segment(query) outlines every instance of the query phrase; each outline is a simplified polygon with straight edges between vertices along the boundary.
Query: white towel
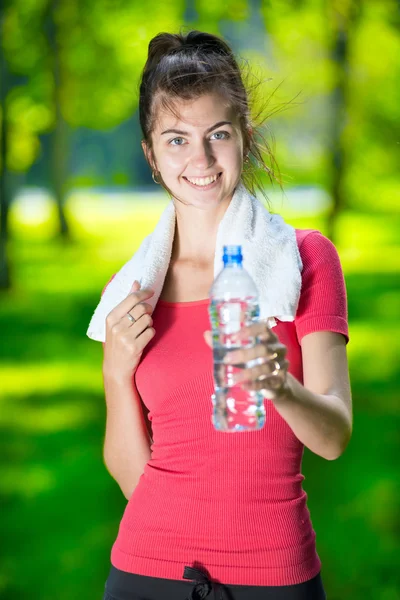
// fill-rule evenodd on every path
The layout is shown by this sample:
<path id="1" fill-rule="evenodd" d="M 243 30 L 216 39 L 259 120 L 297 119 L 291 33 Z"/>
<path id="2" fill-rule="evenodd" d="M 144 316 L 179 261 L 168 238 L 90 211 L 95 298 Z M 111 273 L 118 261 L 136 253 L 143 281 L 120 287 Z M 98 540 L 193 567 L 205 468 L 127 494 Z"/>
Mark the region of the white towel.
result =
<path id="1" fill-rule="evenodd" d="M 294 321 L 300 295 L 302 264 L 296 240 L 295 229 L 286 223 L 280 215 L 271 214 L 258 199 L 250 194 L 241 182 L 237 187 L 230 203 L 218 227 L 216 242 L 214 264 L 214 277 L 222 270 L 223 245 L 242 245 L 243 265 L 253 279 L 259 292 L 260 319 L 276 318 L 282 321 Z M 91 319 L 87 333 L 91 339 L 105 342 L 105 320 L 110 311 L 128 295 L 135 279 L 140 282 L 142 288 L 150 288 L 154 290 L 154 295 L 145 301 L 154 308 L 160 296 L 170 261 L 176 220 L 175 206 L 171 200 L 162 214 L 153 232 L 145 238 L 136 253 L 117 273 L 106 289 Z"/>

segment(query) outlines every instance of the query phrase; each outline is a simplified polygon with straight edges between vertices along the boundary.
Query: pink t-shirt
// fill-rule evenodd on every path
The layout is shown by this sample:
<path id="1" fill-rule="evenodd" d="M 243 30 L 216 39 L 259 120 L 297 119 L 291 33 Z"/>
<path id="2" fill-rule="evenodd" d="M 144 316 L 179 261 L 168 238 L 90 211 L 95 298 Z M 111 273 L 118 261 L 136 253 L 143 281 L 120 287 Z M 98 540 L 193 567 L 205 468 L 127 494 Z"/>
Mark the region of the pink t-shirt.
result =
<path id="1" fill-rule="evenodd" d="M 301 463 L 304 447 L 269 400 L 265 401 L 267 416 L 264 428 L 255 432 L 224 433 L 216 431 L 211 422 L 213 383 L 212 352 L 203 340 L 203 332 L 210 327 L 208 313 L 209 299 L 192 302 L 171 303 L 159 300 L 153 313 L 155 336 L 146 347 L 135 375 L 137 389 L 149 412 L 153 433 L 152 455 L 126 507 L 111 554 L 111 562 L 117 569 L 142 575 L 181 580 L 185 565 L 206 569 L 212 581 L 240 585 L 289 585 L 309 580 L 319 572 L 321 564 L 316 551 L 315 536 L 306 502 L 308 497 L 302 487 Z M 301 296 L 295 322 L 278 322 L 274 330 L 281 342 L 287 346 L 291 375 L 303 382 L 300 340 L 308 333 L 325 330 L 342 333 L 348 342 L 346 290 L 340 262 L 334 245 L 316 230 L 295 230 L 303 264 Z"/>

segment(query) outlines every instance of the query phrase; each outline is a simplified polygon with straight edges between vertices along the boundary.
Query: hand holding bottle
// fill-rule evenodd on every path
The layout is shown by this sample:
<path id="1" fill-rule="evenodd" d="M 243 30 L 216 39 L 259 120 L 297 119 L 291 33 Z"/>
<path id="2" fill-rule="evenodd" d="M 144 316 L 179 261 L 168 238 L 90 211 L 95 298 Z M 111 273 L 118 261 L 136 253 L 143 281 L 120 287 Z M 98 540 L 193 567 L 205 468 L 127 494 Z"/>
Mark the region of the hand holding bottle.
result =
<path id="1" fill-rule="evenodd" d="M 232 364 L 225 362 L 225 356 L 233 350 L 250 349 L 255 345 L 255 338 L 249 336 L 239 341 L 233 337 L 242 329 L 257 322 L 259 314 L 258 292 L 254 282 L 250 275 L 243 267 L 243 258 L 241 246 L 237 245 L 223 246 L 223 268 L 214 281 L 210 291 L 209 317 L 212 330 L 212 336 L 207 332 L 206 339 L 213 350 L 214 376 L 214 393 L 211 398 L 213 407 L 212 422 L 218 431 L 231 432 L 254 431 L 262 428 L 265 424 L 266 414 L 263 395 L 258 391 L 250 389 L 246 390 L 244 386 L 234 381 L 233 377 L 248 366 L 244 363 Z"/>
<path id="2" fill-rule="evenodd" d="M 287 348 L 279 340 L 265 321 L 259 321 L 243 328 L 230 339 L 240 345 L 241 341 L 252 337 L 258 341 L 255 345 L 247 348 L 243 347 L 233 350 L 226 354 L 223 360 L 224 364 L 231 365 L 245 364 L 246 368 L 238 370 L 232 375 L 231 380 L 233 385 L 241 383 L 244 389 L 261 392 L 265 398 L 273 400 L 285 392 L 287 381 L 287 371 L 290 364 L 286 359 Z M 212 331 L 204 331 L 204 338 L 207 344 L 212 348 Z"/>

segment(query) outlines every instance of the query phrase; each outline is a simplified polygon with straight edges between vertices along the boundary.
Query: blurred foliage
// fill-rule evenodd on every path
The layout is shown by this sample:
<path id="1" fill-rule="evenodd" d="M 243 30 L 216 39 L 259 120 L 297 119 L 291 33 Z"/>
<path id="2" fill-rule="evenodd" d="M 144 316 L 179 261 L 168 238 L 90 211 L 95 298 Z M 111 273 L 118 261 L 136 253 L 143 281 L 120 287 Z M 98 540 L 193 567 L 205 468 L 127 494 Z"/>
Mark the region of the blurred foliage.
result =
<path id="1" fill-rule="evenodd" d="M 8 97 L 10 121 L 10 136 L 9 169 L 23 172 L 35 161 L 39 151 L 39 134 L 50 131 L 54 123 L 55 116 L 54 95 L 54 66 L 55 54 L 59 54 L 61 109 L 64 119 L 72 127 L 87 127 L 97 129 L 106 129 L 114 127 L 129 117 L 136 108 L 138 100 L 137 80 L 146 58 L 148 40 L 162 29 L 176 30 L 181 26 L 184 7 L 183 0 L 178 0 L 170 5 L 160 0 L 152 0 L 153 17 L 149 20 L 149 10 L 146 3 L 116 1 L 108 2 L 69 0 L 14 0 L 5 11 L 3 35 L 3 45 L 9 72 L 20 77 L 23 82 L 12 87 Z"/>
<path id="2" fill-rule="evenodd" d="M 48 140 L 55 128 L 57 101 L 65 122 L 74 133 L 68 149 L 69 180 L 76 185 L 143 183 L 145 179 L 137 119 L 138 81 L 151 37 L 160 31 L 177 31 L 184 25 L 223 34 L 251 67 L 250 84 L 256 85 L 253 114 L 272 115 L 268 122 L 287 187 L 304 185 L 329 190 L 333 175 L 331 128 L 339 127 L 345 153 L 345 211 L 339 216 L 337 244 L 346 276 L 350 324 L 349 355 L 354 407 L 354 434 L 348 450 L 339 460 L 329 463 L 306 451 L 304 459 L 305 484 L 329 599 L 400 600 L 400 583 L 397 564 L 400 553 L 400 496 L 398 472 L 400 433 L 398 409 L 399 384 L 399 216 L 400 14 L 396 0 L 230 0 L 210 3 L 203 0 L 179 0 L 172 4 L 155 0 L 150 5 L 130 0 L 12 0 L 5 3 L 2 44 L 8 68 L 9 168 L 32 182 L 47 185 L 50 146 Z M 57 228 L 57 211 L 52 199 L 31 195 L 27 204 L 16 202 L 10 213 L 10 253 L 15 285 L 0 300 L 0 329 L 4 342 L 0 347 L 0 491 L 2 502 L 0 533 L 4 542 L 0 573 L 0 598 L 59 600 L 100 598 L 109 567 L 109 553 L 126 502 L 102 464 L 105 411 L 101 377 L 101 346 L 85 339 L 86 328 L 105 282 L 129 258 L 157 220 L 166 200 L 144 195 L 121 201 L 110 193 L 105 203 L 93 190 L 70 193 L 66 209 L 76 245 L 67 245 L 53 239 Z M 348 50 L 346 111 L 339 122 L 333 119 L 339 71 L 332 54 L 338 23 L 347 23 Z M 275 207 L 295 226 L 326 231 L 326 213 L 292 212 L 284 205 Z M 56 58 L 61 82 L 56 96 L 54 78 Z"/>
<path id="3" fill-rule="evenodd" d="M 95 194 L 78 194 L 69 200 L 68 214 L 76 244 L 72 246 L 50 240 L 54 215 L 29 230 L 17 205 L 11 214 L 12 239 L 11 248 L 16 286 L 1 300 L 0 327 L 5 343 L 0 348 L 0 489 L 3 511 L 0 527 L 6 551 L 0 564 L 0 598 L 68 599 L 84 596 L 88 600 L 100 598 L 109 567 L 109 554 L 125 504 L 122 494 L 102 463 L 105 411 L 101 375 L 101 345 L 88 341 L 84 334 L 104 283 L 130 257 L 144 236 L 151 232 L 168 199 L 139 193 L 127 203 L 101 199 Z M 382 220 L 378 230 L 373 218 L 344 212 L 339 228 L 342 234 L 338 247 L 346 277 L 349 305 L 350 331 L 349 356 L 354 408 L 354 434 L 345 455 L 330 463 L 306 451 L 303 466 L 306 490 L 329 599 L 397 600 L 400 582 L 397 565 L 400 548 L 400 493 L 398 475 L 400 428 L 398 411 L 400 334 L 398 315 L 400 296 L 397 275 L 399 268 L 398 221 Z M 286 214 L 285 218 L 294 226 L 319 228 L 324 233 L 323 220 Z M 393 256 L 381 269 L 381 255 Z"/>
<path id="4" fill-rule="evenodd" d="M 13 0 L 5 11 L 3 46 L 13 84 L 8 95 L 10 126 L 9 168 L 15 171 L 25 171 L 47 151 L 43 135 L 52 130 L 55 118 L 54 61 L 57 54 L 60 66 L 60 101 L 63 118 L 76 133 L 73 152 L 79 156 L 78 165 L 71 165 L 85 181 L 93 168 L 90 157 L 80 143 L 85 128 L 109 131 L 109 137 L 118 139 L 116 146 L 127 148 L 132 137 L 122 135 L 137 108 L 139 76 L 145 62 L 148 41 L 159 31 L 177 31 L 184 25 L 224 34 L 254 73 L 249 82 L 262 81 L 255 98 L 254 114 L 264 107 L 263 115 L 285 109 L 271 120 L 270 127 L 277 139 L 277 154 L 287 185 L 313 183 L 328 187 L 332 177 L 330 138 L 332 127 L 340 127 L 346 158 L 344 183 L 347 205 L 361 211 L 398 212 L 400 147 L 397 133 L 400 116 L 400 14 L 397 0 L 351 0 L 232 0 L 222 3 L 180 0 L 170 5 L 158 0 L 151 3 L 151 19 L 146 3 L 116 1 L 110 2 L 67 0 Z M 346 74 L 348 85 L 345 114 L 341 123 L 334 123 L 335 86 L 339 75 L 332 53 L 338 23 L 343 21 L 348 24 L 349 61 Z M 109 184 L 139 179 L 143 164 L 135 159 L 124 165 L 125 175 L 119 170 L 118 178 L 109 173 Z M 102 180 L 103 166 L 98 165 L 97 182 Z M 134 137 L 141 135 L 136 119 Z"/>

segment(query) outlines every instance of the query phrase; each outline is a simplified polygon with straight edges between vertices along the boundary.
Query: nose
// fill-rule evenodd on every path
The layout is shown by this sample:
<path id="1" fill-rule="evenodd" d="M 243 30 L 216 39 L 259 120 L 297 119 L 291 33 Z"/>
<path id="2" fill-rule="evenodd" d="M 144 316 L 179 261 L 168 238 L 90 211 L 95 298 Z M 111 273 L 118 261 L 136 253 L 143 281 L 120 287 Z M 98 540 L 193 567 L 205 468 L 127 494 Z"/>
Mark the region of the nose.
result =
<path id="1" fill-rule="evenodd" d="M 193 145 L 193 153 L 190 162 L 193 169 L 200 172 L 205 170 L 211 167 L 215 162 L 215 158 L 213 154 L 211 146 L 207 140 L 202 141 L 197 144 Z"/>

